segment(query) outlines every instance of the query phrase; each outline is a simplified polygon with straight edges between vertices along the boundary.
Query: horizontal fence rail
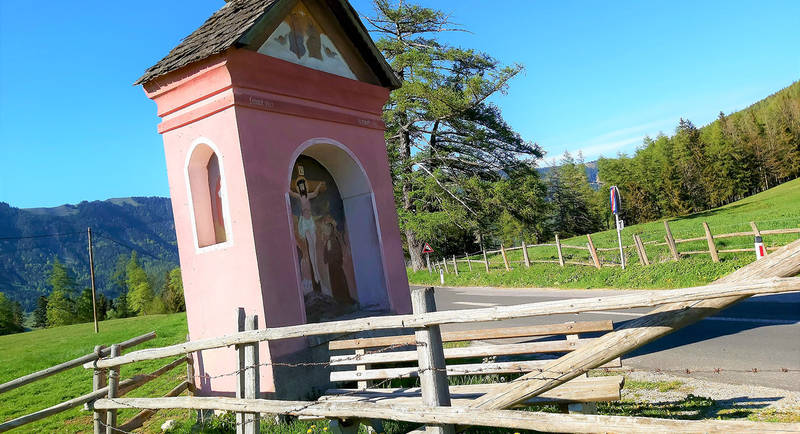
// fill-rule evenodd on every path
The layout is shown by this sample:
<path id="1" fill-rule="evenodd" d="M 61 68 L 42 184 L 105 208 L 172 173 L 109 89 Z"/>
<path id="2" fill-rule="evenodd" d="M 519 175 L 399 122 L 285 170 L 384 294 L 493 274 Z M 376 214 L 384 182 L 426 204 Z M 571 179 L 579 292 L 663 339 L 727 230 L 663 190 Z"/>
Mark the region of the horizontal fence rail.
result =
<path id="1" fill-rule="evenodd" d="M 500 306 L 476 309 L 441 311 L 415 315 L 400 315 L 376 317 L 245 331 L 219 337 L 187 342 L 166 347 L 140 350 L 117 357 L 102 359 L 84 365 L 86 369 L 109 368 L 140 361 L 183 355 L 191 352 L 257 342 L 326 334 L 359 332 L 367 330 L 423 327 L 442 324 L 494 321 L 517 318 L 558 314 L 569 314 L 591 311 L 649 307 L 670 303 L 685 302 L 717 298 L 798 291 L 800 287 L 800 277 L 763 279 L 745 283 L 728 283 L 674 290 L 662 290 L 614 296 L 563 300 L 523 304 L 514 306 Z"/>
<path id="2" fill-rule="evenodd" d="M 210 409 L 243 413 L 251 412 L 334 419 L 354 418 L 399 420 L 414 423 L 468 425 L 553 432 L 598 433 L 611 431 L 637 433 L 650 433 L 657 431 L 723 433 L 735 432 L 750 433 L 780 432 L 793 433 L 800 431 L 800 423 L 775 423 L 719 420 L 697 421 L 637 417 L 546 413 L 512 410 L 484 410 L 478 411 L 464 407 L 437 407 L 390 405 L 357 402 L 283 401 L 278 400 L 192 397 L 170 398 L 138 398 L 100 399 L 95 404 L 95 408 L 108 410 L 133 408 L 154 410 L 163 409 Z"/>
<path id="3" fill-rule="evenodd" d="M 6 392 L 29 383 L 51 376 L 64 371 L 107 356 L 110 354 L 110 348 L 104 348 L 99 353 L 91 353 L 86 355 L 37 372 L 32 373 L 7 382 L 0 385 L 0 393 Z M 146 334 L 130 339 L 119 344 L 123 350 L 155 338 L 156 336 L 155 332 L 151 332 Z"/>

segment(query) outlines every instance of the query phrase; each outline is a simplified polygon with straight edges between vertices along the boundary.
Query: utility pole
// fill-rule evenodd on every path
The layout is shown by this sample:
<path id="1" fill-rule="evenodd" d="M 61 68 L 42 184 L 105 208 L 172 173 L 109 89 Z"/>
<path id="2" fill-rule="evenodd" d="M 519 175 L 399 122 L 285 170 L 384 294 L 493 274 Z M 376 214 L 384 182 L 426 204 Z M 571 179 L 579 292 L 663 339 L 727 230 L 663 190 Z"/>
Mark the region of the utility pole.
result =
<path id="1" fill-rule="evenodd" d="M 91 285 L 92 301 L 94 324 L 94 329 L 95 333 L 99 333 L 96 300 L 95 278 L 93 254 L 92 233 L 91 227 L 88 227 L 88 247 L 89 259 L 90 271 Z"/>

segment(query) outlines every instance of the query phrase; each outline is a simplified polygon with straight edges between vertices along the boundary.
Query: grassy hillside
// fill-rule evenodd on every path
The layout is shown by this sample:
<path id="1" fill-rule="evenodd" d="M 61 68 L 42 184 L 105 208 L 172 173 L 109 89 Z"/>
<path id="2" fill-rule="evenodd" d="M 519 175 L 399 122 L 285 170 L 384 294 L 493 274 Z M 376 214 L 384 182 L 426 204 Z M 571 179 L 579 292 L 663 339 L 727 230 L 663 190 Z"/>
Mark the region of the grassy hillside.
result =
<path id="1" fill-rule="evenodd" d="M 598 270 L 592 267 L 569 265 L 563 268 L 555 264 L 535 264 L 526 269 L 521 263 L 513 263 L 511 272 L 502 271 L 502 260 L 499 255 L 491 255 L 492 270 L 488 275 L 481 264 L 473 264 L 473 272 L 466 271 L 466 264 L 459 263 L 460 276 L 446 274 L 445 285 L 460 286 L 556 287 L 573 288 L 671 288 L 706 284 L 754 260 L 753 253 L 720 253 L 721 263 L 714 264 L 708 255 L 693 255 L 676 262 L 669 261 L 668 247 L 647 245 L 646 249 L 652 265 L 647 267 L 640 265 L 634 249 L 626 249 L 628 268 L 608 267 Z M 707 222 L 713 234 L 751 231 L 749 222 L 755 221 L 760 230 L 800 227 L 800 178 L 761 193 L 719 208 L 669 220 L 673 235 L 677 240 L 704 236 L 702 222 Z M 640 234 L 643 242 L 664 242 L 664 223 L 657 221 L 626 227 L 623 231 L 623 244 L 632 244 L 632 234 Z M 753 248 L 753 239 L 748 237 L 716 239 L 717 249 Z M 591 235 L 596 247 L 616 247 L 617 237 L 615 229 Z M 438 285 L 438 276 L 429 274 L 426 270 L 415 272 L 408 270 L 410 283 Z M 555 247 L 537 247 L 529 249 L 531 259 L 557 259 Z M 764 236 L 765 244 L 769 246 L 784 245 L 799 238 L 797 234 Z M 567 260 L 590 262 L 588 251 L 564 249 Z M 707 250 L 706 241 L 678 244 L 679 251 L 694 251 Z M 598 252 L 604 262 L 619 262 L 618 251 Z M 585 246 L 587 240 L 584 235 L 562 241 L 566 245 Z M 518 250 L 509 252 L 509 261 L 522 261 L 522 253 Z"/>
<path id="2" fill-rule="evenodd" d="M 0 383 L 73 359 L 93 351 L 94 345 L 111 345 L 151 331 L 157 332 L 157 338 L 138 346 L 133 349 L 164 346 L 184 341 L 187 331 L 185 313 L 104 321 L 100 323 L 100 334 L 94 334 L 92 324 L 88 323 L 35 331 L 0 337 Z M 79 367 L 21 387 L 3 394 L 0 403 L 0 420 L 4 421 L 30 413 L 90 392 L 92 388 L 92 372 Z M 91 413 L 76 408 L 25 426 L 14 432 L 44 432 L 73 433 L 91 431 Z M 184 365 L 132 392 L 128 396 L 158 396 L 164 394 L 186 377 Z M 167 363 L 169 359 L 137 363 L 123 367 L 120 378 L 129 378 L 133 375 L 150 372 Z M 135 414 L 134 410 L 125 410 L 119 418 L 124 421 Z M 179 412 L 182 417 L 187 416 L 185 411 Z"/>

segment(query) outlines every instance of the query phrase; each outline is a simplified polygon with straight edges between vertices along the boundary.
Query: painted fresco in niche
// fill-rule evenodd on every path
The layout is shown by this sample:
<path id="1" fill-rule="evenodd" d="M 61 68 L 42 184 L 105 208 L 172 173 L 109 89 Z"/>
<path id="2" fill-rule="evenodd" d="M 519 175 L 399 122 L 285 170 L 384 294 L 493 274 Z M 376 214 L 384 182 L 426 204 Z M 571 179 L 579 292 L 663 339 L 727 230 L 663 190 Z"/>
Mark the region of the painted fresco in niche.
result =
<path id="1" fill-rule="evenodd" d="M 322 31 L 319 25 L 301 1 L 294 8 L 278 26 L 263 45 L 259 48 L 257 52 L 315 69 L 349 78 L 356 79 L 355 75 L 343 58 L 340 52 L 329 37 Z"/>
<path id="2" fill-rule="evenodd" d="M 330 173 L 314 159 L 301 155 L 295 163 L 289 192 L 293 218 L 293 224 L 306 309 L 307 322 L 317 322 L 350 313 L 358 308 L 353 265 L 342 200 L 337 187 Z"/>
<path id="3" fill-rule="evenodd" d="M 222 204 L 223 201 L 220 169 L 217 155 L 214 152 L 211 156 L 207 165 L 208 179 L 210 196 L 211 210 L 216 243 L 221 243 L 226 241 L 225 225 Z"/>

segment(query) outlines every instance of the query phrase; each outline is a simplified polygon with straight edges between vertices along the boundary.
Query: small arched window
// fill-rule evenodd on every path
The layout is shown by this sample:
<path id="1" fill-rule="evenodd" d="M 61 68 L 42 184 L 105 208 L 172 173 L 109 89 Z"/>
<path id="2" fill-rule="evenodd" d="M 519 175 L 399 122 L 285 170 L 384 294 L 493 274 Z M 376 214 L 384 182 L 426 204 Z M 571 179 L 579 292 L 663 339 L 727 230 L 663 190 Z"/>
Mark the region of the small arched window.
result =
<path id="1" fill-rule="evenodd" d="M 208 145 L 201 143 L 194 147 L 187 165 L 187 172 L 190 201 L 193 213 L 193 220 L 196 233 L 197 247 L 201 248 L 226 242 L 228 238 L 228 228 L 226 222 L 226 210 L 227 202 L 223 171 L 217 153 Z"/>

